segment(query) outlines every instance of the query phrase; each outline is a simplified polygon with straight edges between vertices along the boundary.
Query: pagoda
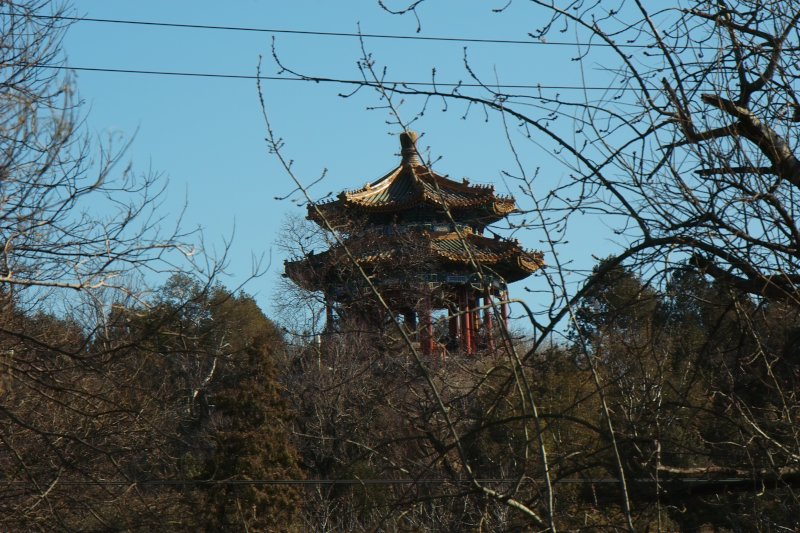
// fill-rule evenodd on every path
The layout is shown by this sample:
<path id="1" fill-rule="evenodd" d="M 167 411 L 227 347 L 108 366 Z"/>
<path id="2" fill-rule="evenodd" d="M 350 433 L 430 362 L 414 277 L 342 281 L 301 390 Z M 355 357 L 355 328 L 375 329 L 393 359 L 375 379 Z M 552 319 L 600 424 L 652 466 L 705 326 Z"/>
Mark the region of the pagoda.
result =
<path id="1" fill-rule="evenodd" d="M 517 210 L 513 197 L 496 194 L 492 186 L 453 181 L 422 164 L 416 146 L 417 134 L 408 131 L 400 134 L 402 160 L 398 166 L 382 177 L 356 190 L 341 192 L 335 199 L 308 205 L 308 218 L 338 236 L 337 243 L 321 253 L 313 253 L 285 263 L 285 275 L 302 288 L 323 293 L 326 304 L 326 332 L 338 331 L 344 323 L 357 324 L 361 330 L 382 331 L 393 319 L 399 321 L 424 354 L 464 353 L 469 355 L 495 346 L 497 319 L 508 325 L 508 284 L 526 278 L 543 265 L 543 253 L 524 250 L 517 241 L 486 235 L 487 227 Z"/>

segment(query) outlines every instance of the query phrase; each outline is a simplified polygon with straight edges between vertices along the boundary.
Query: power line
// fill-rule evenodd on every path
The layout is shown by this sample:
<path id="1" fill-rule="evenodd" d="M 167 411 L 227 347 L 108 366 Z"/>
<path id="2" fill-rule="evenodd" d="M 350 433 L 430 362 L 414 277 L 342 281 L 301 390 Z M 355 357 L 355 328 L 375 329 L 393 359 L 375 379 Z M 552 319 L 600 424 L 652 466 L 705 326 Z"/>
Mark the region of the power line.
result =
<path id="1" fill-rule="evenodd" d="M 25 14 L 29 18 L 75 22 L 84 22 L 172 28 L 266 33 L 313 36 L 401 40 L 445 42 L 456 42 L 478 44 L 524 45 L 537 45 L 598 47 L 624 49 L 659 49 L 659 43 L 645 44 L 638 44 L 629 42 L 623 43 L 562 41 L 509 39 L 410 35 L 351 32 L 341 32 L 233 26 L 146 21 L 125 19 L 115 19 L 88 17 L 78 17 L 62 15 L 51 15 Z M 691 50 L 718 50 L 719 46 L 707 46 L 699 44 L 692 45 L 682 45 L 680 49 Z M 798 47 L 783 47 L 784 50 L 797 51 Z"/>
<path id="2" fill-rule="evenodd" d="M 361 80 L 320 77 L 276 76 L 212 73 L 180 71 L 170 71 L 70 66 L 64 65 L 30 64 L 26 66 L 49 69 L 89 72 L 163 76 L 250 80 L 312 82 L 370 86 L 379 86 L 377 82 Z M 488 84 L 472 83 L 396 81 L 381 81 L 380 85 L 386 87 L 394 86 L 421 87 L 447 87 L 456 88 L 460 87 L 471 88 L 544 90 L 638 91 L 633 87 L 574 86 L 562 85 Z"/>
<path id="3" fill-rule="evenodd" d="M 57 15 L 25 14 L 28 18 L 52 20 L 60 20 L 72 22 L 84 22 L 190 29 L 267 33 L 312 36 L 378 39 L 453 42 L 457 42 L 478 44 L 571 46 L 595 47 L 622 49 L 659 49 L 659 43 L 646 44 L 624 43 L 561 41 L 458 37 L 347 32 L 322 31 L 234 26 L 176 23 L 120 19 L 114 19 Z M 721 46 L 708 46 L 700 44 L 684 45 L 679 46 L 683 50 L 719 50 Z M 797 46 L 783 46 L 782 50 L 795 52 L 800 50 Z M 2 15 L 11 15 L 6 12 Z"/>
<path id="4" fill-rule="evenodd" d="M 535 45 L 570 46 L 582 45 L 587 46 L 589 44 L 565 41 L 545 41 L 459 37 L 364 33 L 320 31 L 251 27 L 176 23 L 84 17 L 76 17 L 60 15 L 25 15 L 31 18 L 80 22 L 88 22 L 174 28 L 250 32 L 315 36 L 358 38 L 452 42 L 484 44 Z M 593 46 L 646 49 L 656 48 L 656 44 L 650 45 L 627 43 L 622 43 L 613 45 L 606 43 L 592 43 Z"/>

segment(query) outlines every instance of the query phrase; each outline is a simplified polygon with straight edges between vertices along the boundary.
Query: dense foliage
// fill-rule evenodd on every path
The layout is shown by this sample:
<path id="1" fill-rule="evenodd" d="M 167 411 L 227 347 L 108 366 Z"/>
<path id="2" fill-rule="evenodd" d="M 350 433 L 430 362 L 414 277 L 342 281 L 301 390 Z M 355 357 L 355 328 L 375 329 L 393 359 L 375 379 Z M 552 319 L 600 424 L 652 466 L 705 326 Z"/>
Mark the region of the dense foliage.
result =
<path id="1" fill-rule="evenodd" d="M 288 414 L 274 366 L 284 350 L 281 335 L 247 295 L 233 295 L 221 288 L 206 289 L 183 278 L 175 278 L 148 309 L 117 309 L 106 330 L 89 334 L 78 325 L 52 316 L 15 314 L 9 302 L 4 323 L 15 322 L 27 336 L 2 334 L 7 366 L 1 397 L 5 417 L 0 458 L 7 483 L 1 499 L 4 529 L 75 530 L 90 531 L 167 529 L 193 531 L 249 528 L 259 530 L 291 529 L 297 510 L 297 492 L 291 487 L 267 484 L 263 481 L 302 478 L 287 433 Z"/>

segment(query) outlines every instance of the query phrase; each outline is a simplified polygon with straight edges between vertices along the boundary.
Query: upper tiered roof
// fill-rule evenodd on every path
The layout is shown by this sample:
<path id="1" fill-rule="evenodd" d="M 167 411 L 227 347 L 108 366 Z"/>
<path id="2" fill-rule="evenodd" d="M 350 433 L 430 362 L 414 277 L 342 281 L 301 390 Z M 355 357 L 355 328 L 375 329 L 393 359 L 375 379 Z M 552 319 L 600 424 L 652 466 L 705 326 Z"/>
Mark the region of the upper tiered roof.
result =
<path id="1" fill-rule="evenodd" d="M 334 226 L 341 226 L 357 218 L 367 218 L 370 222 L 379 224 L 406 221 L 444 221 L 450 219 L 479 227 L 484 227 L 505 217 L 516 209 L 515 202 L 512 197 L 495 194 L 493 185 L 471 185 L 466 179 L 461 182 L 454 181 L 431 170 L 420 162 L 416 146 L 416 133 L 404 131 L 401 135 L 402 160 L 400 165 L 376 181 L 356 190 L 343 192 L 334 200 L 309 206 L 309 218 L 321 224 L 323 218 Z"/>

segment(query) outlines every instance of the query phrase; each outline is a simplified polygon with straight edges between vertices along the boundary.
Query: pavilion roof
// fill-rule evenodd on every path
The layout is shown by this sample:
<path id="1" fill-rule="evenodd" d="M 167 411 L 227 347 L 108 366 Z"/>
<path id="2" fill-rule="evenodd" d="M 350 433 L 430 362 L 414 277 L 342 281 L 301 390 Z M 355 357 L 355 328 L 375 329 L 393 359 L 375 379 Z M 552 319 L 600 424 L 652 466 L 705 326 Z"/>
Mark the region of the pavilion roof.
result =
<path id="1" fill-rule="evenodd" d="M 523 249 L 518 241 L 480 235 L 465 227 L 457 231 L 435 232 L 421 231 L 406 233 L 399 237 L 376 240 L 355 239 L 348 243 L 351 253 L 360 266 L 371 274 L 413 277 L 417 274 L 436 272 L 474 272 L 477 264 L 486 272 L 497 274 L 507 282 L 513 282 L 525 278 L 544 265 L 542 253 Z M 322 253 L 308 256 L 300 260 L 287 262 L 285 266 L 286 275 L 302 286 L 311 290 L 325 290 L 325 284 L 333 280 L 337 272 L 353 269 L 342 247 L 335 247 Z"/>
<path id="2" fill-rule="evenodd" d="M 513 197 L 496 194 L 492 185 L 472 185 L 465 179 L 459 182 L 434 172 L 420 162 L 416 147 L 416 133 L 406 131 L 401 135 L 402 157 L 401 164 L 377 180 L 358 189 L 340 193 L 336 199 L 309 206 L 309 218 L 319 223 L 325 218 L 336 227 L 354 218 L 373 215 L 397 214 L 417 208 L 434 212 L 450 212 L 452 217 L 457 220 L 471 219 L 479 225 L 486 225 L 501 219 L 515 211 L 516 205 Z"/>

